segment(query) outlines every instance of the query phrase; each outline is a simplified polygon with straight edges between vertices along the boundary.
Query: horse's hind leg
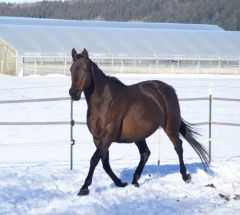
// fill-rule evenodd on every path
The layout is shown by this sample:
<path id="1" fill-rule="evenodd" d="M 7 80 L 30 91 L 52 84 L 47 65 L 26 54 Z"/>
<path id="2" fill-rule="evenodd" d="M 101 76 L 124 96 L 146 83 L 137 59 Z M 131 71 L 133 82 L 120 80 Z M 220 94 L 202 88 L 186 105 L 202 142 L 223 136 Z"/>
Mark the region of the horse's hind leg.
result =
<path id="1" fill-rule="evenodd" d="M 147 161 L 149 156 L 150 156 L 150 152 L 149 148 L 148 148 L 145 140 L 136 142 L 135 143 L 137 146 L 139 150 L 141 159 L 140 160 L 140 161 L 135 172 L 133 177 L 132 184 L 136 186 L 137 187 L 139 187 L 139 185 L 138 181 L 141 175 L 143 169 Z"/>
<path id="2" fill-rule="evenodd" d="M 107 151 L 105 152 L 101 159 L 102 161 L 103 167 L 107 174 L 108 174 L 115 184 L 116 185 L 120 187 L 124 187 L 128 184 L 127 183 L 123 183 L 115 174 L 112 170 L 109 162 L 109 150 L 105 150 Z"/>
<path id="3" fill-rule="evenodd" d="M 166 131 L 167 134 L 174 146 L 174 148 L 177 153 L 179 158 L 180 168 L 180 173 L 182 174 L 182 178 L 185 182 L 189 182 L 191 179 L 191 178 L 190 174 L 187 174 L 186 168 L 184 163 L 183 156 L 182 140 L 180 139 L 179 134 L 178 132 L 174 132 L 172 133 L 168 131 Z"/>

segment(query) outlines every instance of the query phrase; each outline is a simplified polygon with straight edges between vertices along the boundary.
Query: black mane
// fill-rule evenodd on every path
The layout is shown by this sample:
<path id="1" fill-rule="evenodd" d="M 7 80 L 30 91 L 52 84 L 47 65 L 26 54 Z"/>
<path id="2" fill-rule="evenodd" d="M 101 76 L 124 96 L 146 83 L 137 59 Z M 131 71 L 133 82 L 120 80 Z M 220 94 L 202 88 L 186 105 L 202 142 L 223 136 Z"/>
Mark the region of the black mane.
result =
<path id="1" fill-rule="evenodd" d="M 94 66 L 94 70 L 98 72 L 99 73 L 100 73 L 105 76 L 105 77 L 109 79 L 113 82 L 117 84 L 120 84 L 122 86 L 127 86 L 123 83 L 117 78 L 113 76 L 107 75 L 101 70 L 95 62 L 91 60 L 92 61 L 90 61 L 93 66 Z M 80 58 L 81 56 L 82 58 L 81 54 L 78 54 Z"/>
<path id="2" fill-rule="evenodd" d="M 109 79 L 115 83 L 122 85 L 123 86 L 127 86 L 123 83 L 117 78 L 113 76 L 107 76 Z"/>

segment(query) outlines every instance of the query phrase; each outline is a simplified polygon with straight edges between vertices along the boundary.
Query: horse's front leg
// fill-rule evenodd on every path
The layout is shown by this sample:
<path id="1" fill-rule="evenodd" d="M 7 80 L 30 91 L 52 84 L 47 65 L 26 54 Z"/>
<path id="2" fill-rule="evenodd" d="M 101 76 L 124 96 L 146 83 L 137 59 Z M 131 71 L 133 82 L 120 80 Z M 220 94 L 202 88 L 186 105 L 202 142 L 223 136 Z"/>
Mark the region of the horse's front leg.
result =
<path id="1" fill-rule="evenodd" d="M 98 147 L 94 153 L 90 161 L 90 166 L 88 174 L 85 180 L 85 182 L 83 186 L 81 188 L 78 194 L 80 196 L 84 195 L 88 195 L 89 193 L 88 185 L 89 186 L 90 186 L 92 182 L 92 179 L 94 171 L 101 157 L 102 151 L 102 147 Z"/>
<path id="2" fill-rule="evenodd" d="M 103 167 L 106 172 L 110 177 L 112 179 L 116 186 L 123 187 L 127 186 L 127 183 L 120 181 L 122 180 L 118 178 L 112 170 L 109 162 L 109 150 L 107 150 L 104 154 L 101 159 L 102 159 L 102 161 Z"/>

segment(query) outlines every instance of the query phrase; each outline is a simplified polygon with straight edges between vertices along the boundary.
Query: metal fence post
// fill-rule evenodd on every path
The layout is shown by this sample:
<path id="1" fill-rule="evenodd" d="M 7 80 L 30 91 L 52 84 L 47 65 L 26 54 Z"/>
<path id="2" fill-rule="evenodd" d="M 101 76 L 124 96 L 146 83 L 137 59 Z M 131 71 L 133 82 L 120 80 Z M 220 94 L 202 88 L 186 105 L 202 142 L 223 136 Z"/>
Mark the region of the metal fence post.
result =
<path id="1" fill-rule="evenodd" d="M 71 104 L 70 119 L 71 117 L 70 126 L 70 136 L 71 140 L 70 151 L 70 168 L 72 171 L 73 167 L 73 147 L 75 144 L 75 140 L 73 138 L 73 127 L 75 124 L 74 120 L 73 119 L 73 101 L 71 98 Z"/>
<path id="2" fill-rule="evenodd" d="M 25 68 L 24 63 L 25 65 L 25 60 L 23 56 L 22 61 L 23 65 L 22 63 L 22 71 L 23 69 L 22 73 L 23 78 L 24 76 Z"/>
<path id="3" fill-rule="evenodd" d="M 158 142 L 158 165 L 160 165 L 160 136 L 161 128 L 159 128 Z"/>
<path id="4" fill-rule="evenodd" d="M 211 141 L 212 137 L 212 102 L 213 98 L 212 93 L 213 83 L 209 83 L 209 163 L 211 163 L 212 155 L 211 157 L 212 145 L 211 147 L 212 143 L 212 139 Z"/>

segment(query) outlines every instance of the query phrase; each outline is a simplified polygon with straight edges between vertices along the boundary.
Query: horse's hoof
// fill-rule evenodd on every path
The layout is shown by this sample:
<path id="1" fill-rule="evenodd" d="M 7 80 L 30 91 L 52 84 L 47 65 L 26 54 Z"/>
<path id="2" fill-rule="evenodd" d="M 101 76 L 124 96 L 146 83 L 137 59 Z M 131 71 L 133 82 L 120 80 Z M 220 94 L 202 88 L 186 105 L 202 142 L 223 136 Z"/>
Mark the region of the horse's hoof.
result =
<path id="1" fill-rule="evenodd" d="M 183 182 L 189 183 L 191 180 L 191 175 L 190 174 L 186 174 L 182 176 L 182 179 L 185 181 Z"/>
<path id="2" fill-rule="evenodd" d="M 78 196 L 84 196 L 89 194 L 89 189 L 87 188 L 83 188 L 85 189 L 81 189 L 78 194 Z"/>
<path id="3" fill-rule="evenodd" d="M 124 182 L 122 183 L 121 183 L 120 187 L 125 187 L 129 184 L 125 182 Z"/>
<path id="4" fill-rule="evenodd" d="M 138 182 L 136 183 L 132 183 L 135 187 L 139 188 L 140 186 Z"/>
<path id="5" fill-rule="evenodd" d="M 121 187 L 125 187 L 129 184 L 124 182 L 123 182 L 114 183 L 117 185 L 115 186 Z"/>

